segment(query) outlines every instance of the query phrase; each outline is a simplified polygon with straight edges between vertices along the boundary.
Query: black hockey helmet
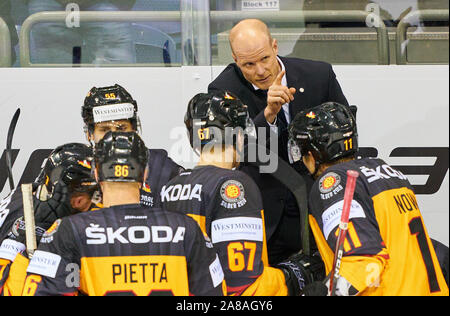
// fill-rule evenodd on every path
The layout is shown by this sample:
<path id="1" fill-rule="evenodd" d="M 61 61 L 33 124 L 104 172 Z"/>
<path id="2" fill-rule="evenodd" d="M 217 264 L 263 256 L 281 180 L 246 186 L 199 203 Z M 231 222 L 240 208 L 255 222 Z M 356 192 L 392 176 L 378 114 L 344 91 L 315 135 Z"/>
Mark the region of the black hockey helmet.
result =
<path id="1" fill-rule="evenodd" d="M 92 169 L 93 154 L 91 147 L 80 143 L 67 143 L 56 148 L 52 151 L 46 160 L 36 180 L 37 183 L 45 186 L 47 193 L 51 194 L 55 185 L 60 181 L 63 181 L 68 187 L 70 192 L 87 192 L 92 194 L 96 191 L 98 187 L 91 173 Z"/>
<path id="2" fill-rule="evenodd" d="M 122 86 L 115 84 L 114 86 L 102 87 L 93 87 L 89 92 L 84 101 L 84 105 L 82 107 L 82 117 L 85 124 L 85 128 L 91 133 L 93 132 L 95 124 L 101 122 L 119 120 L 130 120 L 134 130 L 137 130 L 139 125 L 139 119 L 137 115 L 138 108 L 137 103 L 130 94 Z"/>
<path id="3" fill-rule="evenodd" d="M 108 131 L 96 146 L 94 152 L 95 165 L 98 172 L 98 181 L 117 182 L 143 182 L 146 168 L 149 156 L 148 150 L 143 141 L 136 132 L 116 132 Z"/>
<path id="4" fill-rule="evenodd" d="M 341 158 L 355 155 L 358 150 L 358 139 L 356 122 L 354 116 L 349 108 L 341 104 L 334 102 L 327 102 L 311 109 L 298 113 L 289 126 L 289 149 L 295 162 L 299 160 L 310 151 L 313 155 L 317 164 L 327 163 L 335 161 Z"/>
<path id="5" fill-rule="evenodd" d="M 231 93 L 226 91 L 217 91 L 209 93 L 199 93 L 190 100 L 184 120 L 188 133 L 191 146 L 195 149 L 211 142 L 218 143 L 225 143 L 225 141 L 232 138 L 237 129 L 241 129 L 246 136 L 256 137 L 256 132 L 254 122 L 249 118 L 248 107 L 241 100 Z"/>

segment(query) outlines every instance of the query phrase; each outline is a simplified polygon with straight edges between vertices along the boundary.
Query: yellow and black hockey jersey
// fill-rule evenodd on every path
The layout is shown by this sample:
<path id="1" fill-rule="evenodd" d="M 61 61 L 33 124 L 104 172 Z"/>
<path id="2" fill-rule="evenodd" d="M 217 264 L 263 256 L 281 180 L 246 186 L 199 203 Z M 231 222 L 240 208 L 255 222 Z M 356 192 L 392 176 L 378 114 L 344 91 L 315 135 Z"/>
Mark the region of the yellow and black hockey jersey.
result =
<path id="1" fill-rule="evenodd" d="M 199 166 L 190 171 L 183 172 L 177 177 L 171 180 L 161 191 L 161 202 L 165 209 L 187 215 L 196 220 L 206 238 L 212 243 L 218 254 L 224 271 L 228 295 L 254 295 L 258 296 L 287 295 L 284 275 L 282 271 L 268 266 L 267 251 L 262 200 L 256 184 L 245 174 L 239 171 L 223 169 L 213 166 Z"/>
<path id="2" fill-rule="evenodd" d="M 25 245 L 17 240 L 18 232 L 19 228 L 24 230 L 25 224 L 23 217 L 23 198 L 22 191 L 19 189 L 11 192 L 5 199 L 0 202 L 0 292 L 0 296 L 16 296 L 21 295 L 26 275 L 26 271 L 29 261 L 24 253 L 25 249 Z M 45 228 L 50 228 L 53 222 L 42 223 L 45 227 L 36 226 L 35 230 L 38 243 L 46 231 Z M 98 210 L 103 206 L 99 203 L 96 204 L 92 203 L 89 211 Z M 37 184 L 33 184 L 33 188 L 37 189 Z"/>
<path id="3" fill-rule="evenodd" d="M 203 235 L 195 222 L 186 216 L 157 209 L 152 209 L 134 204 L 113 207 L 67 217 L 57 222 L 45 234 L 27 269 L 28 274 L 22 295 L 74 295 L 78 293 L 91 296 L 134 295 L 146 296 L 151 295 L 198 295 L 202 296 L 213 295 L 223 295 L 223 272 L 218 258 L 213 249 L 207 248 Z"/>
<path id="4" fill-rule="evenodd" d="M 21 296 L 26 277 L 26 270 L 30 260 L 25 256 L 23 254 L 25 250 L 25 245 L 9 239 L 3 241 L 1 246 L 3 250 L 8 249 L 8 253 L 16 255 L 11 256 L 11 260 L 3 258 L 0 258 L 0 296 Z"/>
<path id="5" fill-rule="evenodd" d="M 437 295 L 450 295 L 432 244 L 424 224 L 416 197 L 407 177 L 387 164 L 382 159 L 364 158 L 332 166 L 315 182 L 310 195 L 310 223 L 328 275 L 332 267 L 342 208 L 346 181 L 346 171 L 351 169 L 359 172 L 351 208 L 347 235 L 344 245 L 344 255 L 339 273 L 358 290 L 360 295 L 408 296 Z"/>
<path id="6" fill-rule="evenodd" d="M 28 264 L 28 259 L 20 254 L 25 251 L 25 245 L 15 240 L 18 235 L 18 231 L 19 227 L 23 229 L 25 225 L 23 217 L 23 196 L 20 188 L 11 191 L 9 195 L 0 202 L 0 296 L 20 295 L 26 275 L 26 268 Z M 38 239 L 45 233 L 45 229 L 36 225 L 36 235 Z M 33 189 L 37 189 L 37 184 L 33 184 Z M 13 263 L 17 256 L 17 261 L 14 265 Z M 45 223 L 50 227 L 51 223 Z"/>

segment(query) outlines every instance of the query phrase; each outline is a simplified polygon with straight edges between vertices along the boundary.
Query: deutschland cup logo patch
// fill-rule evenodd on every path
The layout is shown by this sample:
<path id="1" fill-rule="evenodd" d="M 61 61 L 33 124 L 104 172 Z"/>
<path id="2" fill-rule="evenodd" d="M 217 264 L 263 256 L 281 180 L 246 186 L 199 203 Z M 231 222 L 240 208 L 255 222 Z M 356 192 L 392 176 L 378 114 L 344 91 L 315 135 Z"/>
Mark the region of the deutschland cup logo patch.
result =
<path id="1" fill-rule="evenodd" d="M 243 206 L 246 203 L 244 186 L 239 181 L 233 180 L 228 180 L 221 186 L 220 193 L 223 200 L 222 206 L 229 208 L 235 208 Z"/>
<path id="2" fill-rule="evenodd" d="M 321 193 L 328 193 L 330 192 L 336 187 L 340 184 L 341 180 L 340 176 L 334 172 L 330 172 L 323 176 L 319 182 L 319 189 Z"/>

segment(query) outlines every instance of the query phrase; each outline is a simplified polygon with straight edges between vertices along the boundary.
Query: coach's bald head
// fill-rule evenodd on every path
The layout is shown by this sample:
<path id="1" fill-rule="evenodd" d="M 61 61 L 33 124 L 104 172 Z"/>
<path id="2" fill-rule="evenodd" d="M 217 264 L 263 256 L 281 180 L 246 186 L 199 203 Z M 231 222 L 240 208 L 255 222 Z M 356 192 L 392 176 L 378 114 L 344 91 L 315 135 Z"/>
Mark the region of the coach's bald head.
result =
<path id="1" fill-rule="evenodd" d="M 234 44 L 238 50 L 243 44 L 247 45 L 255 42 L 255 40 L 268 41 L 271 45 L 272 39 L 269 29 L 266 24 L 259 20 L 255 19 L 248 19 L 240 22 L 234 26 L 230 32 L 229 36 L 230 46 L 234 52 Z"/>
<path id="2" fill-rule="evenodd" d="M 229 40 L 233 58 L 247 80 L 261 89 L 267 90 L 280 72 L 281 68 L 276 57 L 278 53 L 278 46 L 277 41 L 273 39 L 267 26 L 264 22 L 256 19 L 246 19 L 235 25 L 230 32 Z"/>

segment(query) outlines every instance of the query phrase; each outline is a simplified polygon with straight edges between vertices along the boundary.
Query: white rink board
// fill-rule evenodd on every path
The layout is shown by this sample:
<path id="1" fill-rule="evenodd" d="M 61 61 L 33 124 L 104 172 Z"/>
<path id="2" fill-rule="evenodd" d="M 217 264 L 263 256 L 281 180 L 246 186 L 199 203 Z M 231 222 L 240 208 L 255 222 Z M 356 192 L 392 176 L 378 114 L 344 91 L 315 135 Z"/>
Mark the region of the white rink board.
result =
<path id="1" fill-rule="evenodd" d="M 56 69 L 0 68 L 0 133 L 1 155 L 6 143 L 6 135 L 10 121 L 17 107 L 21 107 L 21 113 L 14 137 L 13 148 L 20 150 L 13 168 L 14 180 L 18 182 L 33 150 L 53 148 L 67 142 L 86 142 L 82 131 L 81 106 L 85 96 L 92 86 L 104 86 L 118 83 L 124 86 L 138 102 L 140 116 L 143 128 L 142 137 L 150 148 L 165 148 L 176 162 L 186 167 L 195 165 L 196 158 L 190 149 L 184 128 L 183 119 L 188 100 L 198 92 L 205 92 L 210 81 L 217 76 L 224 67 L 146 68 L 72 68 Z M 431 157 L 389 157 L 393 149 L 401 147 L 445 147 L 449 147 L 449 90 L 449 66 L 333 66 L 348 101 L 358 106 L 358 122 L 361 147 L 377 147 L 379 157 L 393 165 L 433 165 L 436 159 Z M 436 193 L 428 195 L 418 194 L 419 203 L 429 234 L 434 238 L 448 245 L 449 233 L 449 181 L 447 160 L 446 175 L 440 188 Z M 410 176 L 412 184 L 425 184 L 427 176 Z M 7 181 L 0 190 L 0 198 L 5 197 L 10 190 Z M 6 170 L 0 170 L 0 174 L 4 174 Z"/>

